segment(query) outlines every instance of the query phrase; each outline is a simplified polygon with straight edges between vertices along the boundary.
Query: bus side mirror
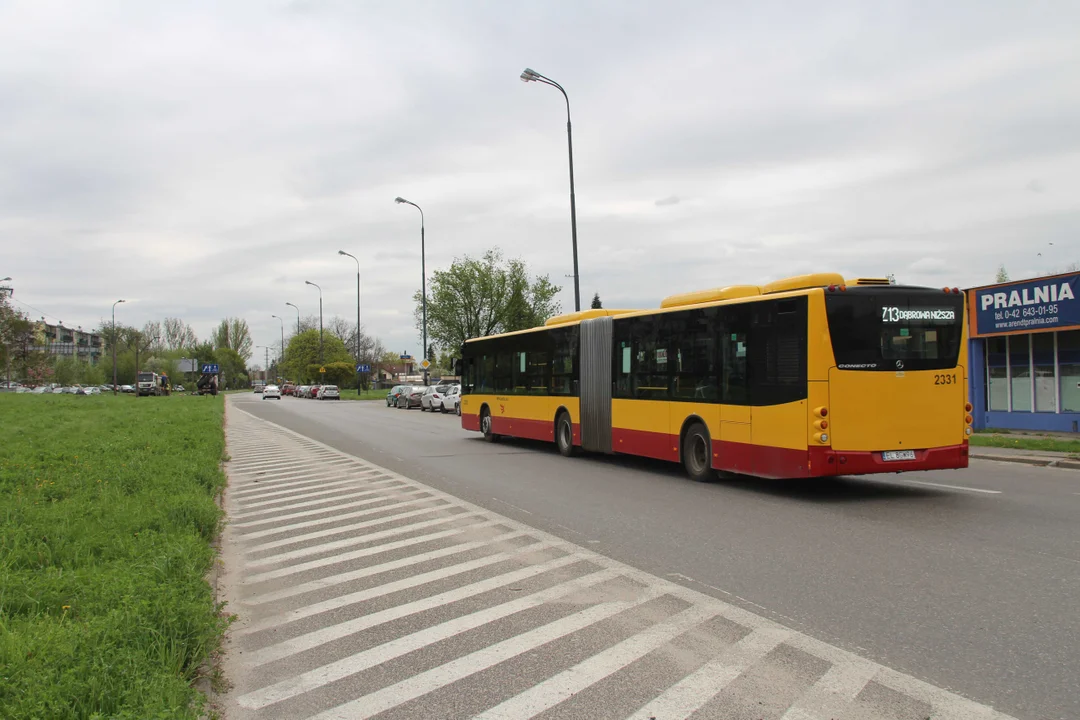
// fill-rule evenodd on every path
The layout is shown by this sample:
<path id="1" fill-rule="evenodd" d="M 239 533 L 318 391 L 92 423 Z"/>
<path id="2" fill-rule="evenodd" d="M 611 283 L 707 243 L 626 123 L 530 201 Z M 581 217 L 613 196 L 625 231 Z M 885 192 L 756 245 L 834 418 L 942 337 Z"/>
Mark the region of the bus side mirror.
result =
<path id="1" fill-rule="evenodd" d="M 458 358 L 452 359 L 452 365 L 453 371 L 456 376 L 460 378 L 462 377 L 463 369 L 463 364 L 462 359 Z"/>

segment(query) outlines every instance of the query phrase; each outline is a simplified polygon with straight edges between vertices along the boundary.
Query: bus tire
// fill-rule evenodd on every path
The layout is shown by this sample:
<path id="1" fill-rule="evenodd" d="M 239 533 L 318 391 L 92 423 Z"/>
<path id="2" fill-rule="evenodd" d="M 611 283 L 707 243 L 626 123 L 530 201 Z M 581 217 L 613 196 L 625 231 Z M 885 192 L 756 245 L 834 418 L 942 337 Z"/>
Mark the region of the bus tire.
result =
<path id="1" fill-rule="evenodd" d="M 564 411 L 559 413 L 556 419 L 555 428 L 556 441 L 559 452 L 565 457 L 571 457 L 577 454 L 577 448 L 573 443 L 573 433 L 571 420 L 568 412 Z"/>
<path id="2" fill-rule="evenodd" d="M 492 422 L 490 414 L 486 407 L 481 411 L 480 418 L 480 427 L 484 440 L 490 443 L 497 443 L 501 438 L 501 436 L 492 432 L 491 428 Z"/>
<path id="3" fill-rule="evenodd" d="M 691 479 L 698 482 L 706 482 L 716 479 L 716 474 L 711 465 L 711 441 L 707 428 L 701 423 L 694 423 L 687 430 L 682 441 L 681 454 L 683 466 Z"/>

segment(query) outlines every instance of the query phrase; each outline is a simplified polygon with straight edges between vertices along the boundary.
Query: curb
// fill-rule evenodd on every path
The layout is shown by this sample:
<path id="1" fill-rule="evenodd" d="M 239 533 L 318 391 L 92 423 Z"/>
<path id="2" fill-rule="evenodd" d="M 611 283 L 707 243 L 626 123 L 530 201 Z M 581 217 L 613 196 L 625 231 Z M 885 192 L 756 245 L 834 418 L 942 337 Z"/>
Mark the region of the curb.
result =
<path id="1" fill-rule="evenodd" d="M 999 455 L 984 455 L 971 453 L 969 455 L 970 459 L 987 460 L 992 461 L 1022 464 L 1039 467 L 1053 467 L 1076 470 L 1080 470 L 1080 461 L 1076 461 L 1063 459 L 1059 460 L 1053 460 L 1030 457 L 1014 457 Z"/>

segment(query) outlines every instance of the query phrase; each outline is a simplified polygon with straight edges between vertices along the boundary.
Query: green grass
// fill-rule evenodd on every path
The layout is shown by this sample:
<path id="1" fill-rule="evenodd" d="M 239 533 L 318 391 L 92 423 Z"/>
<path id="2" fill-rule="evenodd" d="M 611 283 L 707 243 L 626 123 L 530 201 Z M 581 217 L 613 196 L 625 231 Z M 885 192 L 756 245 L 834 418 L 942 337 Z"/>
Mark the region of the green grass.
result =
<path id="1" fill-rule="evenodd" d="M 340 395 L 343 400 L 385 400 L 389 390 L 380 390 L 370 389 L 366 391 L 362 391 L 358 398 L 356 389 L 340 389 Z"/>
<path id="2" fill-rule="evenodd" d="M 219 465 L 224 453 L 221 398 L 180 396 L 151 398 L 10 395 L 0 395 L 0 568 L 0 718 L 197 718 L 205 700 L 192 686 L 204 660 L 217 645 L 225 622 L 205 577 L 215 558 L 211 543 L 219 528 L 221 513 L 214 499 L 225 483 Z"/>
<path id="3" fill-rule="evenodd" d="M 992 447 L 1039 451 L 1063 452 L 1068 453 L 1080 453 L 1080 440 L 1066 440 L 1042 436 L 1011 434 L 991 434 L 980 432 L 970 436 L 969 445 L 976 447 Z"/>

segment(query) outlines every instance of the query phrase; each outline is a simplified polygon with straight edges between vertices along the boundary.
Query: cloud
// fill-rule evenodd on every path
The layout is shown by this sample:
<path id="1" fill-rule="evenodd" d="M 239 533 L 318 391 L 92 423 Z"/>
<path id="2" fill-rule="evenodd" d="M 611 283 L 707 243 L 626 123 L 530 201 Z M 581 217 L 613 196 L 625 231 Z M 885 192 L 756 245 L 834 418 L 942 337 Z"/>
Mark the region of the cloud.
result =
<path id="1" fill-rule="evenodd" d="M 339 249 L 361 258 L 363 322 L 389 346 L 419 351 L 411 304 L 421 276 L 420 216 L 392 199 L 402 194 L 424 207 L 427 271 L 496 245 L 560 284 L 564 310 L 573 300 L 565 103 L 556 89 L 516 79 L 523 67 L 532 66 L 566 86 L 572 113 L 582 297 L 599 292 L 606 305 L 651 306 L 672 293 L 822 270 L 869 277 L 894 272 L 906 283 L 973 285 L 989 281 L 1002 262 L 1013 277 L 1040 271 L 1031 247 L 1073 247 L 1080 228 L 1080 199 L 1046 189 L 1068 186 L 1080 171 L 1080 49 L 1072 38 L 1080 7 L 1060 6 L 1051 17 L 1031 4 L 965 1 L 927 6 L 838 2 L 804 8 L 778 3 L 735 5 L 677 0 L 662 7 L 598 0 L 567 6 L 469 3 L 408 6 L 327 2 L 135 3 L 116 9 L 81 2 L 0 4 L 0 276 L 13 275 L 16 297 L 72 324 L 95 325 L 119 296 L 118 319 L 132 324 L 179 315 L 205 337 L 222 316 L 246 316 L 260 344 L 271 344 L 281 331 L 271 314 L 318 313 L 318 294 L 304 280 L 321 284 L 325 316 L 355 313 L 355 266 Z"/>

